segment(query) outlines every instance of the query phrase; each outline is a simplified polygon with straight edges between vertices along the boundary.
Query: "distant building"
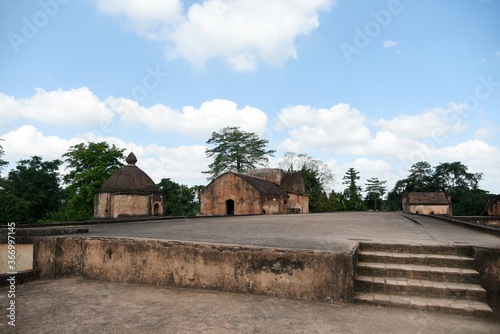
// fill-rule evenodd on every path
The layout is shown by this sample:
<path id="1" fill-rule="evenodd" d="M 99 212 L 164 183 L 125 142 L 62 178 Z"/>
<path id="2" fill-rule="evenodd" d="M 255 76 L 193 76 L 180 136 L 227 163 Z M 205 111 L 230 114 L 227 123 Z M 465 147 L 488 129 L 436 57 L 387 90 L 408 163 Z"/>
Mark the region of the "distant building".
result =
<path id="1" fill-rule="evenodd" d="M 95 194 L 94 209 L 94 218 L 117 218 L 130 217 L 153 216 L 164 216 L 165 208 L 165 201 L 164 196 L 150 177 L 143 171 L 135 165 L 137 159 L 133 153 L 130 153 L 126 160 L 128 165 L 119 170 L 108 179 Z"/>
<path id="2" fill-rule="evenodd" d="M 443 192 L 411 192 L 404 195 L 402 201 L 403 213 L 411 213 L 439 215 L 443 215 L 452 216 L 452 207 L 451 196 L 447 195 Z"/>
<path id="3" fill-rule="evenodd" d="M 496 195 L 496 196 L 487 197 L 486 200 L 486 212 L 488 216 L 500 216 L 500 195 Z"/>
<path id="4" fill-rule="evenodd" d="M 305 185 L 301 173 L 288 173 L 280 169 L 265 168 L 251 171 L 246 173 L 226 172 L 211 182 L 200 194 L 202 215 L 223 215 L 266 214 L 309 213 L 309 197 L 305 192 Z"/>

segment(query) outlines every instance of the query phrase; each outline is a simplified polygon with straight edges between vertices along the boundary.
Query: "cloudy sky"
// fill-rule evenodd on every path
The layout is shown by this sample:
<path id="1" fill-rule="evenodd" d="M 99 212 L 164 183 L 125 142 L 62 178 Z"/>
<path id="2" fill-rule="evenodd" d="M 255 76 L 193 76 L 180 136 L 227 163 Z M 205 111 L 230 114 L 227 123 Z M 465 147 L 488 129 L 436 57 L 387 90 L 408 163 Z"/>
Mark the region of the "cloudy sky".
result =
<path id="1" fill-rule="evenodd" d="M 20 160 L 39 155 L 48 160 L 60 158 L 71 146 L 84 141 L 107 141 L 136 154 L 139 166 L 157 182 L 164 177 L 187 185 L 206 184 L 206 175 L 200 173 L 211 163 L 205 157 L 206 142 L 212 132 L 227 126 L 238 126 L 269 140 L 271 148 L 277 151 L 270 166 L 276 166 L 284 152 L 306 153 L 328 163 L 336 177 L 335 190 L 342 190 L 342 177 L 348 168 L 354 167 L 364 180 L 374 177 L 388 181 L 388 188 L 408 174 L 409 167 L 416 162 L 425 160 L 434 166 L 442 162 L 462 161 L 471 171 L 485 173 L 480 188 L 500 194 L 500 0 L 385 1 L 311 0 L 52 0 L 28 1 L 0 0 L 0 138 L 9 166 L 3 170 L 4 176 Z"/>

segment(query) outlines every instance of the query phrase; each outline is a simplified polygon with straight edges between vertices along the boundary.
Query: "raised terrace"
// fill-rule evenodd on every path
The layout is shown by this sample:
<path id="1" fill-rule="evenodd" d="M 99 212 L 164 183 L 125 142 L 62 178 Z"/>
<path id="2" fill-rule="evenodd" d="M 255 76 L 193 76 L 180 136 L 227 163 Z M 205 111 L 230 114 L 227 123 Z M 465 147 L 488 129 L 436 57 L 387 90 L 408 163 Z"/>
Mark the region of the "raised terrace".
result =
<path id="1" fill-rule="evenodd" d="M 93 280 L 203 289 L 343 304 L 359 302 L 428 310 L 438 310 L 470 316 L 490 316 L 494 313 L 487 304 L 494 305 L 500 298 L 500 236 L 474 230 L 428 216 L 375 212 L 343 212 L 326 214 L 233 216 L 222 217 L 183 218 L 146 221 L 83 225 L 77 229 L 89 229 L 87 234 L 33 238 L 33 265 L 43 279 L 74 277 Z"/>

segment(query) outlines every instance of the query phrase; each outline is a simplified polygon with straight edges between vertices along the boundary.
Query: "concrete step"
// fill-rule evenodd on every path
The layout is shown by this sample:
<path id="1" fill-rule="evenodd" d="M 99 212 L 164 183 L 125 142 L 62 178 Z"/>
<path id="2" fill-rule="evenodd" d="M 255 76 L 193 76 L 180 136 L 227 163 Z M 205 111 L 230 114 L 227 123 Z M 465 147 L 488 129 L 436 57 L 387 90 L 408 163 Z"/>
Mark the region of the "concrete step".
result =
<path id="1" fill-rule="evenodd" d="M 405 296 L 393 294 L 371 293 L 357 293 L 354 297 L 355 302 L 362 302 L 377 305 L 382 305 L 416 309 L 432 311 L 442 311 L 457 314 L 462 314 L 483 317 L 489 317 L 493 315 L 493 311 L 487 304 L 483 302 L 460 299 L 440 298 L 436 298 L 417 296 Z"/>
<path id="2" fill-rule="evenodd" d="M 412 296 L 426 296 L 440 298 L 463 299 L 486 302 L 486 291 L 480 284 L 454 283 L 415 279 L 387 277 L 380 277 L 358 276 L 355 282 L 355 288 L 357 292 L 370 293 L 377 293 Z"/>
<path id="3" fill-rule="evenodd" d="M 357 274 L 360 276 L 383 277 L 393 277 L 424 280 L 479 284 L 479 274 L 475 269 L 440 267 L 409 264 L 362 262 L 358 262 L 357 267 Z"/>
<path id="4" fill-rule="evenodd" d="M 437 254 L 422 254 L 400 253 L 385 251 L 363 251 L 358 252 L 358 261 L 362 262 L 383 263 L 413 264 L 442 267 L 463 268 L 474 269 L 474 258 L 466 256 Z"/>
<path id="5" fill-rule="evenodd" d="M 442 245 L 433 245 L 411 244 L 387 244 L 365 243 L 361 243 L 359 250 L 362 251 L 376 251 L 396 253 L 428 254 L 454 255 L 459 256 L 471 257 L 472 249 L 470 246 Z"/>

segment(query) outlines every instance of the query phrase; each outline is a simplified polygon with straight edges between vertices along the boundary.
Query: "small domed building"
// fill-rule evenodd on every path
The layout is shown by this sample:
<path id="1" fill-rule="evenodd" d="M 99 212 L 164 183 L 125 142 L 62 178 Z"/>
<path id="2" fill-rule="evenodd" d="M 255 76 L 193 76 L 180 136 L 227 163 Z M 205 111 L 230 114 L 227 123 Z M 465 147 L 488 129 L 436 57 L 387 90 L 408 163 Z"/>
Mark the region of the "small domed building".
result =
<path id="1" fill-rule="evenodd" d="M 143 171 L 135 165 L 137 161 L 136 156 L 131 152 L 126 159 L 127 165 L 111 176 L 101 187 L 95 194 L 94 209 L 94 219 L 101 219 L 154 216 L 164 216 L 165 208 L 165 200 L 164 195 L 158 188 L 151 178 Z"/>

